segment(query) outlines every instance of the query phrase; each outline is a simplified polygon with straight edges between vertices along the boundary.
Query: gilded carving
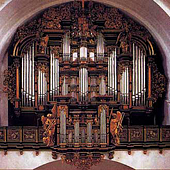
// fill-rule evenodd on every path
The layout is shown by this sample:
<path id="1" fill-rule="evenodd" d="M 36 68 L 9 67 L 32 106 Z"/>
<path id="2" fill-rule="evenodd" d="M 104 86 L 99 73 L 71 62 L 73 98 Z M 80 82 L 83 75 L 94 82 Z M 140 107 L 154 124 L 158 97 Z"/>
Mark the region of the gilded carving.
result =
<path id="1" fill-rule="evenodd" d="M 61 158 L 62 162 L 66 162 L 68 164 L 76 166 L 77 168 L 82 170 L 86 170 L 90 169 L 93 165 L 95 165 L 99 164 L 102 160 L 104 156 L 100 154 L 99 154 L 95 157 L 91 154 L 82 155 L 79 153 L 75 153 L 73 154 L 74 153 L 70 154 L 62 155 Z"/>
<path id="2" fill-rule="evenodd" d="M 38 52 L 42 54 L 46 54 L 46 50 L 49 38 L 49 36 L 47 35 L 44 37 L 40 38 L 39 47 L 39 48 Z"/>
<path id="3" fill-rule="evenodd" d="M 164 75 L 160 73 L 155 62 L 153 62 L 152 65 L 152 70 L 153 72 L 152 77 L 153 75 L 152 80 L 152 96 L 154 100 L 154 102 L 156 102 L 158 98 L 158 97 L 162 97 L 162 94 L 165 92 L 166 88 L 166 79 Z"/>
<path id="4" fill-rule="evenodd" d="M 122 53 L 125 54 L 129 53 L 130 51 L 129 50 L 129 46 L 131 39 L 131 33 L 130 33 L 128 28 L 126 27 L 124 31 L 123 31 L 118 35 L 116 44 L 118 44 L 119 41 L 120 43 L 120 48 L 122 49 Z"/>
<path id="5" fill-rule="evenodd" d="M 107 116 L 108 112 L 108 106 L 106 105 L 101 105 L 98 107 L 98 111 L 99 117 L 100 115 L 103 111 L 104 109 L 105 111 Z"/>
<path id="6" fill-rule="evenodd" d="M 50 48 L 55 57 L 59 59 L 60 55 L 60 51 L 61 53 L 60 49 L 61 50 L 59 46 L 54 46 L 50 47 Z"/>
<path id="7" fill-rule="evenodd" d="M 68 107 L 64 105 L 60 105 L 58 108 L 58 115 L 59 117 L 62 110 L 63 112 L 67 117 L 68 115 Z"/>
<path id="8" fill-rule="evenodd" d="M 3 91 L 6 93 L 8 93 L 8 100 L 13 104 L 14 102 L 16 91 L 15 92 L 16 88 L 16 69 L 14 65 L 12 65 L 8 67 L 8 70 L 5 70 L 4 73 L 4 79 L 3 83 L 4 87 Z"/>
<path id="9" fill-rule="evenodd" d="M 54 146 L 54 141 L 55 143 L 54 137 L 56 122 L 56 118 L 51 114 L 47 114 L 47 117 L 42 116 L 41 119 L 43 126 L 43 127 L 45 131 L 43 135 L 44 136 L 43 138 L 43 142 L 48 146 Z"/>
<path id="10" fill-rule="evenodd" d="M 54 8 L 51 8 L 44 12 L 40 18 L 36 19 L 29 23 L 20 27 L 19 28 L 15 36 L 15 41 L 16 43 L 19 39 L 21 40 L 27 36 L 39 34 L 45 29 L 55 30 L 59 30 L 63 28 L 62 27 L 61 21 L 70 21 L 74 24 L 71 26 L 72 32 L 72 37 L 82 36 L 91 37 L 95 37 L 96 35 L 96 31 L 97 25 L 93 24 L 97 21 L 98 22 L 103 22 L 105 28 L 108 29 L 117 30 L 121 30 L 123 31 L 123 33 L 126 28 L 130 31 L 133 36 L 139 36 L 145 40 L 149 39 L 152 37 L 151 36 L 147 30 L 143 27 L 137 23 L 130 19 L 124 16 L 125 15 L 118 10 L 118 9 L 111 7 L 106 7 L 105 5 L 97 3 L 90 1 L 87 5 L 88 7 L 86 13 L 83 13 L 83 8 L 82 10 L 81 2 L 72 2 L 65 4 L 60 5 Z M 127 47 L 126 41 L 126 37 L 125 37 L 121 39 L 121 45 L 125 51 Z M 90 43 L 94 43 L 92 39 L 91 38 Z"/>
<path id="11" fill-rule="evenodd" d="M 43 116 L 42 115 L 41 119 L 43 126 L 44 131 L 43 136 L 43 142 L 48 146 L 53 146 L 55 141 L 54 136 L 56 123 L 57 123 L 56 117 L 57 111 L 56 105 L 54 105 L 51 111 L 53 113 L 51 114 L 47 114 L 47 117 Z"/>
<path id="12" fill-rule="evenodd" d="M 116 115 L 114 112 L 113 114 L 113 110 L 112 108 L 110 115 L 110 132 L 112 136 L 113 140 L 112 144 L 113 142 L 115 145 L 119 145 L 120 143 L 120 132 L 121 132 L 123 128 L 122 123 L 124 117 L 124 113 L 123 115 L 120 111 L 117 111 Z"/>

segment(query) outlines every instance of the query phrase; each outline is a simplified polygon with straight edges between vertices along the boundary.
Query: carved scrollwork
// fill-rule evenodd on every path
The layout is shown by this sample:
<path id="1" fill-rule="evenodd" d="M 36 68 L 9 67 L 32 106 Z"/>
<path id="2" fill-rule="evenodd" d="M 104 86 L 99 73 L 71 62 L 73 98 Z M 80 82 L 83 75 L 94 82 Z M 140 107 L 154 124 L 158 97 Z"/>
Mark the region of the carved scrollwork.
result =
<path id="1" fill-rule="evenodd" d="M 3 91 L 6 93 L 8 93 L 8 99 L 13 105 L 14 101 L 16 92 L 16 69 L 13 63 L 12 65 L 8 67 L 8 69 L 4 71 L 4 79 L 3 83 L 4 87 Z"/>
<path id="2" fill-rule="evenodd" d="M 91 154 L 81 155 L 80 153 L 76 153 L 74 154 L 70 154 L 62 155 L 61 160 L 63 161 L 61 162 L 66 162 L 68 164 L 76 166 L 77 168 L 82 170 L 86 170 L 90 169 L 93 165 L 96 165 L 101 162 L 104 156 L 100 154 L 96 157 L 95 157 Z"/>
<path id="3" fill-rule="evenodd" d="M 91 37 L 95 37 L 96 35 L 96 31 L 97 25 L 94 23 L 98 22 L 102 22 L 104 27 L 107 29 L 121 30 L 123 31 L 127 28 L 131 34 L 135 36 L 139 36 L 145 40 L 149 39 L 152 37 L 151 36 L 147 30 L 143 27 L 137 23 L 130 19 L 124 16 L 125 15 L 118 10 L 118 9 L 111 7 L 106 7 L 105 5 L 97 3 L 91 1 L 87 4 L 88 6 L 85 13 L 83 13 L 84 10 L 82 9 L 81 2 L 68 2 L 70 3 L 60 5 L 54 8 L 51 8 L 45 11 L 40 18 L 36 19 L 29 23 L 20 27 L 19 28 L 15 36 L 15 43 L 19 40 L 21 40 L 27 36 L 39 34 L 45 29 L 55 30 L 59 29 L 58 30 L 62 29 L 62 21 L 67 21 L 72 22 L 71 26 L 72 32 L 72 37 L 76 37 L 82 35 L 82 36 Z"/>
<path id="4" fill-rule="evenodd" d="M 45 54 L 46 53 L 47 43 L 48 45 L 49 36 L 47 35 L 44 37 L 40 38 L 39 43 L 39 47 L 38 52 L 41 54 Z"/>
<path id="5" fill-rule="evenodd" d="M 59 46 L 55 46 L 51 47 L 51 50 L 55 57 L 58 58 L 60 57 L 61 47 Z"/>
<path id="6" fill-rule="evenodd" d="M 40 70 L 41 71 L 46 74 L 45 75 L 45 76 L 47 79 L 48 81 L 49 75 L 49 68 L 47 63 L 36 63 L 36 71 Z"/>
<path id="7" fill-rule="evenodd" d="M 153 62 L 152 65 L 153 74 L 151 75 L 153 75 L 152 80 L 152 92 L 153 102 L 156 102 L 158 98 L 158 97 L 162 97 L 162 94 L 165 92 L 166 88 L 166 81 L 167 83 L 165 76 L 159 72 L 159 71 L 155 62 Z"/>

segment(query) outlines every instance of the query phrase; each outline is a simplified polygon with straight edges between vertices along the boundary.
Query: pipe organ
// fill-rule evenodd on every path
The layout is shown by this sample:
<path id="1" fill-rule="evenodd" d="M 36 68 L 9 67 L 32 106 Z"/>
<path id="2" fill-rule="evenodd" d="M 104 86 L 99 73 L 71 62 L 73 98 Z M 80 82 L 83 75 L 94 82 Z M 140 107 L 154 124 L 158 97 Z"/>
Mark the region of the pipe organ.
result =
<path id="1" fill-rule="evenodd" d="M 52 114 L 51 119 L 55 119 L 56 124 L 55 129 L 54 143 L 57 148 L 87 148 L 96 147 L 99 151 L 102 147 L 104 150 L 115 144 L 114 141 L 119 141 L 118 136 L 114 130 L 117 120 L 116 113 L 124 113 L 120 120 L 123 125 L 144 124 L 156 124 L 155 119 L 158 114 L 154 110 L 154 105 L 161 96 L 164 95 L 166 84 L 166 79 L 162 72 L 157 66 L 157 62 L 160 56 L 155 51 L 156 46 L 152 37 L 146 29 L 122 13 L 117 9 L 94 2 L 85 2 L 85 6 L 82 9 L 81 2 L 76 1 L 67 3 L 67 4 L 46 10 L 40 17 L 18 29 L 14 42 L 13 55 L 9 57 L 9 70 L 5 75 L 5 85 L 8 85 L 8 94 L 13 107 L 9 114 L 14 119 L 10 121 L 11 125 L 41 125 L 40 117 Z M 14 76 L 14 83 L 8 82 L 10 76 Z M 140 115 L 140 123 L 135 117 Z M 119 18 L 115 18 L 118 14 Z M 99 14 L 102 10 L 102 15 Z"/>
<path id="2" fill-rule="evenodd" d="M 33 42 L 26 51 L 23 55 L 21 60 L 21 94 L 22 98 L 21 105 L 24 106 L 34 106 L 35 98 L 35 93 L 34 88 L 35 90 L 34 82 L 35 78 L 34 77 L 34 63 L 35 49 L 34 51 L 35 46 Z"/>

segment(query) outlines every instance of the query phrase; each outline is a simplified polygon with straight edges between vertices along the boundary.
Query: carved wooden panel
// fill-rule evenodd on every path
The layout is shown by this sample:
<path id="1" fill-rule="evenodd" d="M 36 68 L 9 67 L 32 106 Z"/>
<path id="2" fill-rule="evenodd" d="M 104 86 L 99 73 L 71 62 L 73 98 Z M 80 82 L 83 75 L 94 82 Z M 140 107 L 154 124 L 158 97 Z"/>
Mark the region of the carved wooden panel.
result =
<path id="1" fill-rule="evenodd" d="M 139 128 L 141 127 L 137 128 L 131 128 L 130 131 L 130 141 L 132 142 L 136 142 L 143 141 L 143 128 Z"/>
<path id="2" fill-rule="evenodd" d="M 170 129 L 165 127 L 163 127 L 162 130 L 162 141 L 170 141 Z"/>
<path id="3" fill-rule="evenodd" d="M 9 127 L 7 131 L 7 141 L 10 142 L 20 142 L 21 134 L 22 136 L 22 132 L 21 129 L 22 131 L 21 127 L 16 127 L 12 128 L 14 127 Z"/>
<path id="4" fill-rule="evenodd" d="M 159 141 L 159 128 L 146 128 L 146 141 Z"/>
<path id="5" fill-rule="evenodd" d="M 23 142 L 36 142 L 36 128 L 28 127 L 24 127 L 23 130 Z"/>
<path id="6" fill-rule="evenodd" d="M 124 128 L 123 129 L 121 133 L 120 131 L 120 143 L 123 142 L 128 142 L 128 130 Z"/>
<path id="7" fill-rule="evenodd" d="M 43 142 L 43 137 L 44 129 L 41 127 L 39 127 L 39 133 L 38 140 L 39 142 Z"/>
<path id="8" fill-rule="evenodd" d="M 4 127 L 0 127 L 0 142 L 5 142 L 6 134 L 6 129 Z"/>

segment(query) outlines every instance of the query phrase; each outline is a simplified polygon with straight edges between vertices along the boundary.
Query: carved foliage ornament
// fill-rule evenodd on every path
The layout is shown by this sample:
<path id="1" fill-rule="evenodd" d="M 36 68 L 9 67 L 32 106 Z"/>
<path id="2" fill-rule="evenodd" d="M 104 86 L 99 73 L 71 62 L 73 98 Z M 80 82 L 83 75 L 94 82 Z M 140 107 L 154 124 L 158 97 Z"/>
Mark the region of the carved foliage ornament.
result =
<path id="1" fill-rule="evenodd" d="M 153 62 L 152 67 L 153 72 L 152 76 L 153 74 L 152 81 L 152 96 L 154 100 L 153 102 L 156 102 L 158 98 L 158 97 L 162 97 L 162 95 L 165 91 L 166 87 L 166 81 L 167 83 L 165 76 L 159 72 L 157 66 L 155 62 Z"/>
<path id="2" fill-rule="evenodd" d="M 58 29 L 62 29 L 62 22 L 65 21 L 71 21 L 72 23 L 72 36 L 78 36 L 78 34 L 83 34 L 88 37 L 92 37 L 96 36 L 96 30 L 97 26 L 96 26 L 95 22 L 100 22 L 104 23 L 104 27 L 107 29 L 121 30 L 123 31 L 128 29 L 131 34 L 140 36 L 146 40 L 151 38 L 151 36 L 147 30 L 142 26 L 132 20 L 128 18 L 116 8 L 111 7 L 107 7 L 103 4 L 97 3 L 90 1 L 91 2 L 86 2 L 87 5 L 85 5 L 85 10 L 82 9 L 81 2 L 73 1 L 75 2 L 71 2 L 64 4 L 60 5 L 54 8 L 50 8 L 43 13 L 41 17 L 30 22 L 18 28 L 18 30 L 15 36 L 15 42 L 19 40 L 20 39 L 21 40 L 27 36 L 39 34 L 45 29 L 55 30 Z"/>
<path id="3" fill-rule="evenodd" d="M 12 65 L 8 67 L 8 70 L 5 70 L 4 73 L 4 82 L 3 80 L 4 90 L 2 90 L 6 93 L 8 93 L 8 97 L 9 101 L 13 104 L 14 103 L 16 91 L 15 92 L 16 86 L 16 69 L 13 63 Z"/>
<path id="4" fill-rule="evenodd" d="M 93 165 L 97 166 L 96 165 L 101 162 L 104 156 L 100 154 L 97 157 L 91 154 L 86 154 L 84 155 L 83 153 L 83 155 L 79 153 L 73 153 L 75 154 L 71 153 L 73 154 L 68 154 L 64 155 L 61 157 L 62 161 L 62 162 L 66 162 L 68 164 L 76 166 L 77 168 L 82 170 L 86 170 L 90 169 Z"/>

